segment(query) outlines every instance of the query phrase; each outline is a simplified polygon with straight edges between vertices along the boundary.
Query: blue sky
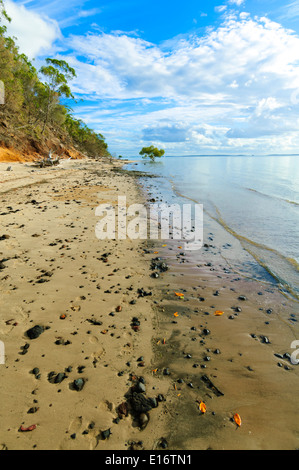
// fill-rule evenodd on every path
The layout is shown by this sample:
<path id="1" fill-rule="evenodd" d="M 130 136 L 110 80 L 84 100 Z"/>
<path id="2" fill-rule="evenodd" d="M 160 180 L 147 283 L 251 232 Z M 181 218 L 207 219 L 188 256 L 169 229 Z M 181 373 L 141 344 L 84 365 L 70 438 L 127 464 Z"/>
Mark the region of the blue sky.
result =
<path id="1" fill-rule="evenodd" d="M 275 0 L 189 0 L 185 2 L 174 0 L 72 0 L 65 2 L 58 0 L 26 0 L 22 1 L 4 0 L 7 10 L 12 19 L 8 31 L 19 39 L 20 50 L 33 59 L 38 67 L 45 57 L 57 57 L 68 61 L 77 71 L 77 77 L 71 85 L 76 98 L 84 100 L 73 104 L 74 113 L 91 127 L 104 134 L 111 152 L 116 155 L 131 156 L 137 155 L 142 147 L 152 144 L 164 148 L 167 155 L 208 154 L 299 153 L 299 0 L 282 2 Z"/>

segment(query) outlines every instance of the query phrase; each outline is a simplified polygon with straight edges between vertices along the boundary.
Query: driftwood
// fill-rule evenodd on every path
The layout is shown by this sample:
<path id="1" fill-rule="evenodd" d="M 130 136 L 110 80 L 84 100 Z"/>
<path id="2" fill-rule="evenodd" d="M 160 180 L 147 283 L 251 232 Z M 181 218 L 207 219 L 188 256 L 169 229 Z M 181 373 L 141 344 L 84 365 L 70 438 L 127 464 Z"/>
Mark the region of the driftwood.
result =
<path id="1" fill-rule="evenodd" d="M 49 152 L 49 156 L 40 161 L 36 162 L 37 163 L 33 166 L 41 168 L 54 166 L 59 164 L 60 162 L 60 157 L 55 158 L 57 159 L 52 159 L 52 152 Z"/>

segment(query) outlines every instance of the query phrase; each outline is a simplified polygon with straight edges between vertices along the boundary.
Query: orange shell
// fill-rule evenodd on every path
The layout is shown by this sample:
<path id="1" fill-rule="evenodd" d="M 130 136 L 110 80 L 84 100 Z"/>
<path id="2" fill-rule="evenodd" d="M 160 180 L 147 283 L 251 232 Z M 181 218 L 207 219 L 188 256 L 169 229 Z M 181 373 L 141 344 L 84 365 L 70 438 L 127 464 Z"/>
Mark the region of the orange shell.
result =
<path id="1" fill-rule="evenodd" d="M 240 427 L 242 423 L 242 421 L 240 416 L 237 412 L 234 416 L 234 420 L 236 424 Z"/>
<path id="2" fill-rule="evenodd" d="M 215 312 L 215 316 L 220 316 L 224 314 L 224 311 L 216 310 Z"/>
<path id="3" fill-rule="evenodd" d="M 199 408 L 202 413 L 206 413 L 207 409 L 205 404 L 201 401 L 199 405 Z"/>

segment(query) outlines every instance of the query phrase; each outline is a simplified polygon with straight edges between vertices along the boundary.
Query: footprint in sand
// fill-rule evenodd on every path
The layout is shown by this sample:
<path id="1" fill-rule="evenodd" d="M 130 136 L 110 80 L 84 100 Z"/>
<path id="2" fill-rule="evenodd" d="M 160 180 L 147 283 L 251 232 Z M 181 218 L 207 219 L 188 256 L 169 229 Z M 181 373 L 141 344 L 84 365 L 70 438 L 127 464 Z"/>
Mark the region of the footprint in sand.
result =
<path id="1" fill-rule="evenodd" d="M 17 326 L 25 321 L 29 318 L 29 313 L 25 312 L 24 308 L 17 306 L 17 307 L 10 309 L 12 310 L 8 313 L 8 317 L 4 319 L 5 326 L 2 328 L 0 328 L 0 334 L 7 334 L 16 326 Z"/>
<path id="2" fill-rule="evenodd" d="M 91 354 L 91 358 L 97 361 L 98 361 L 103 357 L 105 353 L 105 349 L 103 348 L 101 348 L 99 349 L 93 353 Z"/>
<path id="3" fill-rule="evenodd" d="M 83 417 L 75 417 L 71 422 L 69 426 L 67 436 L 61 443 L 59 447 L 60 450 L 70 450 L 74 449 L 79 448 L 83 450 L 93 450 L 97 444 L 97 440 L 95 435 L 91 432 L 86 433 L 86 429 L 88 428 L 88 424 L 83 422 Z"/>
<path id="4" fill-rule="evenodd" d="M 71 422 L 68 429 L 69 433 L 72 434 L 79 432 L 82 426 L 82 422 L 83 423 L 82 417 L 78 417 L 71 421 Z"/>
<path id="5" fill-rule="evenodd" d="M 99 340 L 96 336 L 90 336 L 89 339 L 90 343 L 93 344 L 97 344 Z"/>

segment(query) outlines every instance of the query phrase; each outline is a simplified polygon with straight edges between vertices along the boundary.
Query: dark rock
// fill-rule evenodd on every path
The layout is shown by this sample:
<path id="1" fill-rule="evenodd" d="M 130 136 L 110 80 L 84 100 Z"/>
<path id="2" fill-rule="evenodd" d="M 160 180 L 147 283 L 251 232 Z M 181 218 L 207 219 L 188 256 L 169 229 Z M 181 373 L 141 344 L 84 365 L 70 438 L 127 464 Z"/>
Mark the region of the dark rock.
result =
<path id="1" fill-rule="evenodd" d="M 61 383 L 66 377 L 67 376 L 63 373 L 58 373 L 56 377 L 55 378 L 54 382 L 57 384 Z"/>
<path id="2" fill-rule="evenodd" d="M 159 278 L 160 276 L 158 272 L 155 272 L 151 274 L 151 277 L 154 278 Z"/>
<path id="3" fill-rule="evenodd" d="M 157 399 L 155 398 L 148 398 L 149 403 L 152 405 L 152 408 L 157 408 L 158 404 Z"/>
<path id="4" fill-rule="evenodd" d="M 166 449 L 168 447 L 168 443 L 167 443 L 166 439 L 162 439 L 160 443 L 160 447 L 164 449 Z"/>
<path id="5" fill-rule="evenodd" d="M 83 388 L 85 383 L 84 379 L 83 379 L 79 378 L 81 379 L 77 379 L 73 382 L 73 386 L 76 391 L 81 391 Z"/>
<path id="6" fill-rule="evenodd" d="M 150 290 L 149 292 L 144 290 L 145 289 L 141 288 L 137 290 L 138 296 L 139 297 L 141 297 L 152 296 L 152 292 Z"/>
<path id="7" fill-rule="evenodd" d="M 242 295 L 241 295 L 237 298 L 242 301 L 246 301 L 247 300 L 246 296 Z"/>
<path id="8" fill-rule="evenodd" d="M 32 341 L 32 339 L 36 339 L 44 332 L 44 328 L 42 326 L 38 325 L 35 326 L 27 331 L 27 335 Z"/>
<path id="9" fill-rule="evenodd" d="M 144 395 L 140 393 L 133 392 L 131 397 L 130 399 L 130 403 L 134 413 L 138 414 L 145 413 L 149 412 L 153 407 L 153 403 L 151 399 L 148 398 Z"/>
<path id="10" fill-rule="evenodd" d="M 27 413 L 30 414 L 34 414 L 40 409 L 37 407 L 33 407 L 29 409 Z"/>
<path id="11" fill-rule="evenodd" d="M 101 432 L 101 436 L 103 440 L 105 440 L 109 438 L 111 434 L 111 430 L 109 429 L 106 430 Z"/>
<path id="12" fill-rule="evenodd" d="M 266 344 L 270 344 L 270 342 L 268 338 L 269 337 L 263 336 L 261 336 L 262 343 Z"/>
<path id="13" fill-rule="evenodd" d="M 141 393 L 145 393 L 146 389 L 145 385 L 143 383 L 139 382 L 136 384 L 136 388 L 135 388 L 137 392 Z"/>
<path id="14" fill-rule="evenodd" d="M 168 271 L 169 268 L 168 265 L 159 258 L 156 258 L 151 261 L 151 270 L 155 271 L 156 270 L 161 271 L 159 272 L 164 272 Z"/>

